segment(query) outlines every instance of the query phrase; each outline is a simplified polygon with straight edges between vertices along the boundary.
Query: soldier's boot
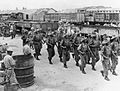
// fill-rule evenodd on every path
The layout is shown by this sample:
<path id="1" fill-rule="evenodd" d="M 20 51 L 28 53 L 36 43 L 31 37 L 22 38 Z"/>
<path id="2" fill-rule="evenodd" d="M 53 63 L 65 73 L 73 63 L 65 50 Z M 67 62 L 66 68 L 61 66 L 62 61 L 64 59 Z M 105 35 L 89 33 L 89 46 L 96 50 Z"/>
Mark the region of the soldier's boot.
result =
<path id="1" fill-rule="evenodd" d="M 111 68 L 110 67 L 110 72 L 114 73 L 113 72 L 113 69 Z"/>
<path id="2" fill-rule="evenodd" d="M 49 64 L 53 64 L 50 58 L 49 60 Z"/>
<path id="3" fill-rule="evenodd" d="M 37 60 L 41 60 L 37 57 L 39 56 L 35 53 L 33 54 L 36 59 Z"/>
<path id="4" fill-rule="evenodd" d="M 82 73 L 85 74 L 87 73 L 85 71 L 83 67 L 82 69 Z"/>
<path id="5" fill-rule="evenodd" d="M 104 72 L 102 71 L 100 71 L 103 77 L 104 77 Z"/>
<path id="6" fill-rule="evenodd" d="M 80 64 L 79 68 L 80 66 L 80 71 L 82 71 L 82 68 Z"/>
<path id="7" fill-rule="evenodd" d="M 64 68 L 68 68 L 66 63 L 64 63 Z"/>
<path id="8" fill-rule="evenodd" d="M 35 59 L 40 60 L 38 56 L 35 57 L 37 58 Z"/>
<path id="9" fill-rule="evenodd" d="M 84 69 L 81 65 L 79 65 L 80 69 L 80 72 L 81 70 L 83 74 L 87 74 L 86 73 Z"/>
<path id="10" fill-rule="evenodd" d="M 116 76 L 118 75 L 115 71 L 114 69 L 112 73 L 112 74 Z"/>
<path id="11" fill-rule="evenodd" d="M 73 59 L 75 56 L 75 54 L 72 54 Z"/>
<path id="12" fill-rule="evenodd" d="M 92 70 L 96 71 L 95 67 L 96 66 L 92 65 Z"/>
<path id="13" fill-rule="evenodd" d="M 36 53 L 33 54 L 36 59 Z"/>
<path id="14" fill-rule="evenodd" d="M 76 66 L 79 66 L 79 62 L 77 60 L 76 62 Z"/>
<path id="15" fill-rule="evenodd" d="M 39 55 L 41 56 L 43 54 L 40 53 Z"/>
<path id="16" fill-rule="evenodd" d="M 60 62 L 64 62 L 62 60 L 62 57 L 60 57 Z"/>
<path id="17" fill-rule="evenodd" d="M 110 81 L 110 79 L 106 76 L 105 75 L 105 80 Z"/>

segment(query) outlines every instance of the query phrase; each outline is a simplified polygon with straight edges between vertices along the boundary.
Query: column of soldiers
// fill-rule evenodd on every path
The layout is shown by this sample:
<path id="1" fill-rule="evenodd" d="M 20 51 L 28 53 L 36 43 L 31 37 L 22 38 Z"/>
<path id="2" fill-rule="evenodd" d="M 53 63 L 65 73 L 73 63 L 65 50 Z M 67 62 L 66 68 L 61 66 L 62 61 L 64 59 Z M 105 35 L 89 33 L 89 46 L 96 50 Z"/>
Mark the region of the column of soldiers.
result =
<path id="1" fill-rule="evenodd" d="M 101 72 L 103 77 L 108 81 L 110 80 L 108 77 L 108 71 L 112 72 L 113 75 L 117 75 L 116 71 L 116 67 L 118 63 L 118 49 L 119 51 L 118 42 L 118 38 L 116 37 L 115 36 L 110 39 L 106 34 L 102 37 L 96 32 L 90 33 L 92 34 L 87 34 L 81 33 L 77 31 L 73 31 L 75 32 L 70 34 L 68 32 L 64 26 L 61 26 L 58 31 L 54 31 L 50 30 L 48 34 L 47 32 L 46 34 L 43 38 L 43 34 L 41 33 L 41 29 L 34 29 L 30 32 L 29 33 L 25 31 L 25 33 L 22 38 L 23 40 L 23 45 L 25 41 L 28 40 L 30 41 L 30 46 L 35 50 L 35 54 L 34 55 L 37 60 L 40 60 L 39 57 L 41 54 L 42 45 L 46 42 L 48 55 L 48 60 L 49 64 L 53 64 L 52 60 L 55 55 L 55 47 L 57 47 L 57 51 L 59 56 L 60 62 L 63 63 L 63 67 L 66 68 L 68 68 L 67 62 L 69 61 L 71 56 L 70 57 L 71 53 L 75 61 L 77 68 L 78 66 L 80 70 L 83 74 L 87 74 L 86 73 L 85 69 L 87 64 L 90 65 L 93 71 L 96 71 L 96 67 L 95 67 L 98 61 L 101 60 L 102 62 L 103 69 Z M 44 40 L 45 39 L 47 40 Z"/>
<path id="2" fill-rule="evenodd" d="M 38 60 L 40 60 L 39 57 L 41 54 L 42 44 L 44 43 L 43 38 L 43 36 L 41 32 L 41 29 L 35 29 L 31 28 L 31 31 L 25 30 L 24 29 L 23 34 L 21 38 L 23 41 L 23 46 L 27 43 L 25 42 L 29 42 L 29 45 L 31 49 L 35 50 L 34 57 Z"/>

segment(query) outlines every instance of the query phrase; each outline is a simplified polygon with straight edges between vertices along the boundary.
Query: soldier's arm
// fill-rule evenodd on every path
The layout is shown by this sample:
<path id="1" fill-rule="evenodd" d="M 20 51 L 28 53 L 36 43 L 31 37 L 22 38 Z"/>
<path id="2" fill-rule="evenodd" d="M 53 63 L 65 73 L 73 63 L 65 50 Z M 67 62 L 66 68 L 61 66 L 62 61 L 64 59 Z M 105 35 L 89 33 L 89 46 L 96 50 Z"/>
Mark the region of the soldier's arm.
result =
<path id="1" fill-rule="evenodd" d="M 65 48 L 67 47 L 63 45 L 64 41 L 63 39 L 60 44 L 62 48 L 66 49 Z"/>
<path id="2" fill-rule="evenodd" d="M 83 54 L 86 53 L 81 51 L 82 48 L 81 45 L 82 47 L 81 43 L 77 49 L 78 50 L 80 54 Z"/>
<path id="3" fill-rule="evenodd" d="M 102 47 L 101 52 L 101 56 L 107 59 L 109 59 L 109 57 L 105 56 L 104 53 L 105 49 L 106 48 Z"/>
<path id="4" fill-rule="evenodd" d="M 47 39 L 46 42 L 47 45 L 54 46 L 50 43 L 50 39 Z"/>

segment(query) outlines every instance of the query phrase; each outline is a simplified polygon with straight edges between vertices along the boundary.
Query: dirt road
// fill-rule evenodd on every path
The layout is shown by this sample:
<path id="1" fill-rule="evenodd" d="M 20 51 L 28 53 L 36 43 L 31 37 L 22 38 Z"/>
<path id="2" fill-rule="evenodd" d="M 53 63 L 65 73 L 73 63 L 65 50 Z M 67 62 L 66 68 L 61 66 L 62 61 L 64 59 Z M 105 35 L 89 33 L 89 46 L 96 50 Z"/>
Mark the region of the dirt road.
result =
<path id="1" fill-rule="evenodd" d="M 42 56 L 38 57 L 41 59 L 39 60 L 35 60 L 35 67 L 34 69 L 36 78 L 35 79 L 35 83 L 33 86 L 26 88 L 21 89 L 24 91 L 119 91 L 120 87 L 119 85 L 120 83 L 120 65 L 118 65 L 117 70 L 118 76 L 116 76 L 112 75 L 109 71 L 109 76 L 110 80 L 109 82 L 105 81 L 100 72 L 102 69 L 101 61 L 98 62 L 96 66 L 97 71 L 95 71 L 91 70 L 91 66 L 89 65 L 87 65 L 85 71 L 86 69 L 87 74 L 85 74 L 85 75 L 81 73 L 79 67 L 77 67 L 75 66 L 75 62 L 73 58 L 71 57 L 70 61 L 68 63 L 68 69 L 63 68 L 63 64 L 59 61 L 59 58 L 56 50 L 56 54 L 52 61 L 53 61 L 53 65 L 51 65 L 48 63 L 47 54 L 46 45 L 43 45 L 42 54 Z M 9 38 L 5 38 L 4 40 L 0 39 L 2 43 L 2 41 L 7 42 L 12 48 L 13 46 L 14 51 L 14 55 L 18 54 L 22 54 L 22 40 L 19 38 L 21 37 L 18 37 L 12 40 Z M 1 91 L 2 91 L 2 86 L 0 90 Z"/>

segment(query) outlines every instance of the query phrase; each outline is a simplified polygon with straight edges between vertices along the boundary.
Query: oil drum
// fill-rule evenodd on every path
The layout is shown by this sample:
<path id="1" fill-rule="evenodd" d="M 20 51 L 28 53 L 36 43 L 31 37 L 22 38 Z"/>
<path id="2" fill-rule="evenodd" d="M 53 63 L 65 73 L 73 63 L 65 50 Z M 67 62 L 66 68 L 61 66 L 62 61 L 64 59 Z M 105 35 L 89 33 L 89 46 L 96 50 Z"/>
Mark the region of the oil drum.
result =
<path id="1" fill-rule="evenodd" d="M 15 71 L 16 77 L 21 87 L 26 88 L 24 87 L 28 87 L 34 84 L 34 57 L 31 55 L 26 55 L 28 56 L 24 55 L 17 55 L 13 56 L 13 58 L 16 62 Z"/>

